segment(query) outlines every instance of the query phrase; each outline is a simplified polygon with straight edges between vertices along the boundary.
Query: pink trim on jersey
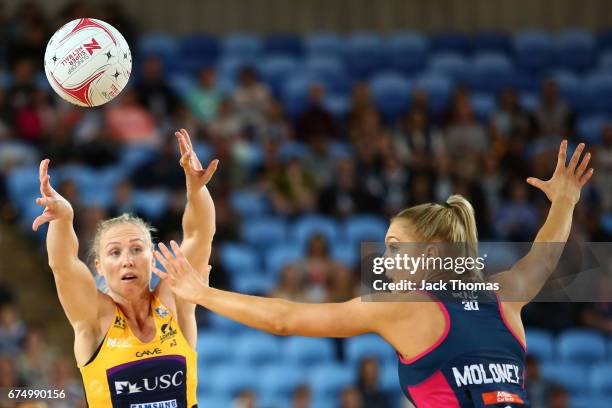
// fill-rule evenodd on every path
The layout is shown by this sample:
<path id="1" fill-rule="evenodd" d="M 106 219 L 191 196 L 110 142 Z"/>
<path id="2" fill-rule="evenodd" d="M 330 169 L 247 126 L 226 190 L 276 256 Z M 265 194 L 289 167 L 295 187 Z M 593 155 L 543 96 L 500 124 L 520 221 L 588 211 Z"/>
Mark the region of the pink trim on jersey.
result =
<path id="1" fill-rule="evenodd" d="M 453 390 L 446 379 L 439 370 L 436 373 L 420 384 L 415 386 L 408 386 L 407 389 L 415 404 L 420 408 L 436 408 L 440 407 L 451 408 L 460 408 L 458 400 Z"/>
<path id="2" fill-rule="evenodd" d="M 496 292 L 495 295 L 497 300 L 498 306 L 498 307 L 502 320 L 504 324 L 510 333 L 514 336 L 517 341 L 526 352 L 526 345 L 517 334 L 511 327 L 506 319 L 505 314 L 504 315 L 502 304 L 500 300 L 499 296 Z"/>
<path id="3" fill-rule="evenodd" d="M 411 364 L 415 362 L 421 358 L 435 350 L 446 338 L 450 330 L 451 320 L 447 309 L 443 303 L 441 302 L 431 294 L 427 292 L 424 292 L 437 303 L 444 315 L 445 321 L 445 328 L 443 333 L 437 341 L 431 346 L 421 353 L 414 357 L 410 359 L 404 359 L 398 352 L 398 357 L 400 361 L 404 364 Z"/>

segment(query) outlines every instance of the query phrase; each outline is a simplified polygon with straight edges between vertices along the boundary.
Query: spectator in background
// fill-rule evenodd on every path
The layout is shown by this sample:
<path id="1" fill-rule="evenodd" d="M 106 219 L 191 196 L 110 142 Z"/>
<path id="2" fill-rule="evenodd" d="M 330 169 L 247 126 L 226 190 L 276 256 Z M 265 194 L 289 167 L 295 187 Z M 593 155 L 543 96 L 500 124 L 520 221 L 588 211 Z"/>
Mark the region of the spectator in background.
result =
<path id="1" fill-rule="evenodd" d="M 602 130 L 602 141 L 600 146 L 598 146 L 595 155 L 596 162 L 594 165 L 597 169 L 594 182 L 598 189 L 601 196 L 601 205 L 603 211 L 612 211 L 612 123 L 607 123 Z"/>
<path id="2" fill-rule="evenodd" d="M 232 408 L 256 408 L 256 395 L 254 391 L 250 390 L 241 390 L 234 399 L 232 403 Z"/>
<path id="3" fill-rule="evenodd" d="M 162 121 L 166 117 L 174 113 L 178 105 L 178 99 L 172 89 L 168 86 L 164 77 L 163 67 L 161 58 L 154 56 L 149 56 L 143 61 L 142 66 L 143 74 L 141 79 L 135 88 L 139 101 L 158 121 Z"/>
<path id="4" fill-rule="evenodd" d="M 340 408 L 364 408 L 363 400 L 359 391 L 355 386 L 349 386 L 341 391 L 340 398 Z"/>
<path id="5" fill-rule="evenodd" d="M 402 164 L 395 154 L 388 156 L 383 165 L 382 176 L 385 192 L 383 196 L 385 214 L 391 216 L 402 210 L 408 200 L 409 177 L 408 170 Z"/>
<path id="6" fill-rule="evenodd" d="M 315 190 L 315 180 L 313 175 L 304 168 L 301 162 L 297 159 L 290 159 L 275 176 L 272 182 L 271 198 L 275 211 L 280 214 L 293 215 L 305 212 L 313 211 L 316 207 L 317 197 Z"/>
<path id="7" fill-rule="evenodd" d="M 54 351 L 48 348 L 43 336 L 42 328 L 31 325 L 27 330 L 23 341 L 22 352 L 16 359 L 16 367 L 20 377 L 26 380 L 29 387 L 46 387 L 51 374 L 53 361 L 55 357 Z"/>
<path id="8" fill-rule="evenodd" d="M 305 287 L 305 280 L 303 274 L 298 271 L 293 264 L 286 264 L 281 271 L 277 286 L 271 291 L 270 296 L 288 300 L 302 302 L 307 301 L 307 297 Z"/>
<path id="9" fill-rule="evenodd" d="M 20 345 L 25 337 L 26 329 L 25 325 L 20 317 L 12 296 L 9 298 L 4 300 L 0 305 L 0 354 L 8 354 L 15 355 L 19 349 Z"/>
<path id="10" fill-rule="evenodd" d="M 444 141 L 442 135 L 438 132 L 430 127 L 426 111 L 413 109 L 401 118 L 397 129 L 392 135 L 394 149 L 402 163 L 407 164 L 411 171 L 429 171 L 432 166 L 434 157 L 437 157 L 444 152 Z"/>
<path id="11" fill-rule="evenodd" d="M 314 302 L 321 302 L 326 300 L 326 298 L 339 296 L 343 298 L 350 291 L 354 294 L 354 287 L 350 278 L 350 272 L 346 271 L 346 266 L 339 263 L 332 259 L 330 253 L 327 240 L 323 235 L 315 234 L 309 239 L 305 258 L 291 265 L 295 269 L 300 277 L 306 281 L 306 293 L 307 301 Z M 341 275 L 347 276 L 347 272 L 349 284 L 344 283 L 334 286 L 334 281 Z M 328 292 L 329 287 L 336 290 Z M 326 287 L 327 282 L 331 283 Z"/>
<path id="12" fill-rule="evenodd" d="M 135 215 L 144 219 L 146 218 L 139 214 L 133 196 L 133 187 L 130 180 L 122 180 L 116 185 L 113 205 L 108 209 L 109 217 L 116 217 L 126 213 Z"/>
<path id="13" fill-rule="evenodd" d="M 508 187 L 509 191 L 508 198 L 499 208 L 494 216 L 494 222 L 495 230 L 498 236 L 503 239 L 519 242 L 524 242 L 532 240 L 537 227 L 538 220 L 537 211 L 533 204 L 528 201 L 528 193 L 525 181 L 516 179 L 511 181 Z"/>
<path id="14" fill-rule="evenodd" d="M 526 385 L 527 395 L 531 404 L 532 408 L 545 408 L 551 388 L 553 384 L 541 377 L 539 361 L 532 355 L 528 354 L 526 357 L 525 366 L 526 377 L 525 381 Z"/>
<path id="15" fill-rule="evenodd" d="M 13 120 L 14 116 L 12 108 L 10 105 L 7 94 L 4 89 L 0 89 L 0 141 L 13 137 Z"/>
<path id="16" fill-rule="evenodd" d="M 477 122 L 474 116 L 470 100 L 467 95 L 459 94 L 454 104 L 452 118 L 445 131 L 445 143 L 448 154 L 455 158 L 468 159 L 476 155 L 485 153 L 489 148 L 489 140 L 486 132 L 483 126 Z"/>
<path id="17" fill-rule="evenodd" d="M 580 322 L 585 326 L 608 334 L 612 334 L 612 300 L 612 278 L 605 273 L 612 270 L 612 260 L 607 258 L 608 265 L 602 265 L 600 274 L 591 283 L 594 302 L 588 303 L 584 303 L 581 309 L 580 318 Z"/>
<path id="18" fill-rule="evenodd" d="M 175 240 L 178 242 L 181 240 L 182 232 L 176 227 L 182 224 L 183 215 L 186 203 L 186 198 L 184 190 L 178 189 L 170 192 L 170 195 L 167 207 L 157 224 L 157 231 L 158 241 L 163 242 L 170 242 L 170 240 Z"/>
<path id="19" fill-rule="evenodd" d="M 112 1 L 107 1 L 101 4 L 100 14 L 100 18 L 114 27 L 122 34 L 128 44 L 135 44 L 137 31 L 135 26 L 128 16 L 124 12 L 119 2 L 110 0 Z"/>
<path id="20" fill-rule="evenodd" d="M 346 122 L 350 128 L 361 121 L 364 114 L 371 110 L 376 110 L 375 106 L 371 99 L 369 87 L 366 82 L 359 82 L 353 86 L 351 94 L 351 107 L 347 115 Z"/>
<path id="21" fill-rule="evenodd" d="M 184 174 L 182 168 L 176 165 L 176 158 L 177 152 L 174 138 L 168 137 L 163 140 L 159 151 L 150 159 L 135 169 L 133 176 L 134 186 L 140 188 L 157 188 L 171 189 L 184 188 Z"/>
<path id="22" fill-rule="evenodd" d="M 40 144 L 43 133 L 42 120 L 36 107 L 35 101 L 35 97 L 37 90 L 34 84 L 34 65 L 32 61 L 28 59 L 21 59 L 15 62 L 14 75 L 14 83 L 8 92 L 8 100 L 10 101 L 14 118 L 15 134 L 26 141 L 35 144 Z"/>
<path id="23" fill-rule="evenodd" d="M 6 354 L 0 353 L 0 389 L 12 388 L 17 387 L 25 387 L 26 385 L 24 381 L 18 375 L 16 370 L 14 360 L 10 356 L 10 354 Z"/>
<path id="24" fill-rule="evenodd" d="M 509 137 L 516 133 L 527 135 L 529 128 L 529 118 L 526 112 L 524 112 L 519 102 L 517 94 L 515 90 L 511 88 L 505 88 L 499 93 L 498 104 L 498 109 L 493 115 L 491 122 L 491 129 L 494 142 L 498 148 L 497 151 L 503 151 L 505 145 Z"/>
<path id="25" fill-rule="evenodd" d="M 306 385 L 302 385 L 297 387 L 293 393 L 292 398 L 292 408 L 311 408 L 311 395 L 310 388 Z"/>
<path id="26" fill-rule="evenodd" d="M 358 379 L 358 388 L 361 394 L 364 408 L 389 408 L 392 406 L 386 393 L 380 390 L 380 381 L 378 360 L 370 357 L 365 357 L 360 361 Z"/>
<path id="27" fill-rule="evenodd" d="M 222 139 L 231 143 L 239 141 L 242 137 L 243 123 L 234 106 L 233 101 L 229 98 L 224 98 L 218 106 L 217 116 L 209 122 L 207 129 L 209 134 L 213 138 Z"/>
<path id="28" fill-rule="evenodd" d="M 193 88 L 186 94 L 185 101 L 193 114 L 201 123 L 206 124 L 214 120 L 217 116 L 218 107 L 222 100 L 223 96 L 218 88 L 216 84 L 216 73 L 214 69 L 210 68 L 204 68 L 199 72 L 198 81 L 198 86 Z"/>
<path id="29" fill-rule="evenodd" d="M 355 162 L 351 159 L 343 159 L 338 162 L 336 169 L 336 177 L 333 184 L 328 188 L 323 190 L 319 197 L 318 207 L 319 211 L 330 216 L 343 218 L 360 212 L 371 213 L 376 213 L 380 211 L 380 203 L 378 199 L 365 190 L 362 182 L 358 180 L 355 166 Z"/>
<path id="30" fill-rule="evenodd" d="M 281 102 L 272 98 L 265 112 L 265 118 L 257 129 L 257 137 L 260 142 L 264 143 L 270 140 L 281 142 L 293 139 L 293 129 L 285 115 L 283 106 Z"/>
<path id="31" fill-rule="evenodd" d="M 313 84 L 308 88 L 307 102 L 307 106 L 305 110 L 301 112 L 297 119 L 296 124 L 297 139 L 306 143 L 310 143 L 314 135 L 324 135 L 327 137 L 337 137 L 337 132 L 336 123 L 334 118 L 330 112 L 324 107 L 325 89 L 322 84 Z"/>
<path id="32" fill-rule="evenodd" d="M 159 144 L 160 138 L 154 117 L 138 102 L 138 97 L 133 88 L 128 88 L 123 90 L 121 95 L 118 97 L 119 102 L 106 109 L 106 125 L 108 126 L 111 137 L 124 143 L 146 143 L 155 145 Z"/>
<path id="33" fill-rule="evenodd" d="M 548 401 L 547 408 L 570 408 L 570 396 L 566 389 L 558 385 L 554 385 L 550 390 L 548 396 Z"/>
<path id="34" fill-rule="evenodd" d="M 67 398 L 51 401 L 49 408 L 86 408 L 87 404 L 84 397 L 83 386 L 81 380 L 77 378 L 74 372 L 74 364 L 64 357 L 59 357 L 54 361 L 49 383 L 45 384 L 46 388 L 64 390 Z"/>
<path id="35" fill-rule="evenodd" d="M 329 138 L 322 134 L 314 134 L 311 139 L 310 148 L 305 156 L 302 160 L 307 171 L 309 171 L 314 177 L 316 186 L 319 190 L 330 186 L 334 178 L 334 171 L 336 164 L 338 158 L 332 153 Z"/>
<path id="36" fill-rule="evenodd" d="M 331 273 L 327 275 L 326 282 L 326 302 L 344 302 L 358 296 L 358 282 L 353 275 L 351 270 L 345 265 L 338 263 L 338 267 Z"/>
<path id="37" fill-rule="evenodd" d="M 569 106 L 561 99 L 557 83 L 551 78 L 547 78 L 542 83 L 540 103 L 533 113 L 532 120 L 535 136 L 547 139 L 551 139 L 556 142 L 563 138 L 572 138 L 574 117 L 573 113 Z"/>
<path id="38" fill-rule="evenodd" d="M 269 89 L 264 83 L 260 81 L 255 70 L 251 67 L 245 67 L 239 72 L 238 79 L 238 84 L 232 96 L 237 112 L 245 126 L 250 127 L 253 131 L 260 126 L 264 120 L 266 111 L 271 101 L 271 95 Z"/>

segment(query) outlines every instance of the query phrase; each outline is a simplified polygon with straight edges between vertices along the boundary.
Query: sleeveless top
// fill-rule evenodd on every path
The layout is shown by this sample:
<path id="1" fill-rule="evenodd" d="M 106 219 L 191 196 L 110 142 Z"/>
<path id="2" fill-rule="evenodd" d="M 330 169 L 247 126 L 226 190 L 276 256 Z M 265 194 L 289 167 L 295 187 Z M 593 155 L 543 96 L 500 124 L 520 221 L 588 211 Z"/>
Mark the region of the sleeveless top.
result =
<path id="1" fill-rule="evenodd" d="M 417 408 L 441 407 L 450 408 L 485 407 L 512 408 L 530 406 L 526 397 L 524 379 L 524 363 L 527 349 L 507 324 L 499 299 L 489 292 L 451 292 L 439 299 L 428 293 L 435 300 L 445 316 L 446 326 L 442 335 L 435 344 L 421 354 L 409 360 L 405 360 L 399 355 L 398 371 L 402 391 Z"/>
<path id="2" fill-rule="evenodd" d="M 190 408 L 197 407 L 196 395 L 197 381 L 197 354 L 184 338 L 177 322 L 166 307 L 154 296 L 151 303 L 156 332 L 154 339 L 148 343 L 142 343 L 132 332 L 128 326 L 125 316 L 117 304 L 114 320 L 98 349 L 87 364 L 80 368 L 85 390 L 88 406 L 92 407 L 133 408 Z"/>

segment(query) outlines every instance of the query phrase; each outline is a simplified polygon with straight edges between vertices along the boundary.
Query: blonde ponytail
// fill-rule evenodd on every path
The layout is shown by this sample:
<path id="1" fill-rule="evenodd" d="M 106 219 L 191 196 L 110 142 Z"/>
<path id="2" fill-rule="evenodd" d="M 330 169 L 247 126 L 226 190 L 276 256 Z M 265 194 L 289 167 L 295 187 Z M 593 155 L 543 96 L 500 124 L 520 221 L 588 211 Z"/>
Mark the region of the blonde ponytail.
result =
<path id="1" fill-rule="evenodd" d="M 460 195 L 451 195 L 444 204 L 428 203 L 407 208 L 398 213 L 391 221 L 402 220 L 408 221 L 414 227 L 417 237 L 424 242 L 435 241 L 440 241 L 444 243 L 461 244 L 465 245 L 462 256 L 476 258 L 478 254 L 478 240 L 474 209 L 467 199 Z M 474 270 L 471 278 L 475 280 L 483 280 L 480 270 Z"/>

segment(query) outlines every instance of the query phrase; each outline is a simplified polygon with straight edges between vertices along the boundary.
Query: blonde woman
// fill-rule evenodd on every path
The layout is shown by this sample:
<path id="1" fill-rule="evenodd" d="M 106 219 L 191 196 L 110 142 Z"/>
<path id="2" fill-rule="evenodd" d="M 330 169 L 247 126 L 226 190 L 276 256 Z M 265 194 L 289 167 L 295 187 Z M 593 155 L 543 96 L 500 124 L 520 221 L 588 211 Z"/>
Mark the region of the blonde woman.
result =
<path id="1" fill-rule="evenodd" d="M 44 212 L 32 222 L 34 231 L 43 223 L 49 223 L 46 241 L 49 264 L 53 272 L 60 301 L 75 334 L 74 350 L 76 362 L 82 374 L 88 405 L 94 407 L 122 407 L 166 406 L 191 408 L 196 406 L 197 371 L 195 303 L 173 294 L 167 282 L 162 282 L 151 292 L 150 287 L 151 272 L 155 262 L 150 226 L 141 219 L 127 214 L 102 222 L 98 227 L 94 241 L 95 267 L 97 274 L 104 277 L 107 289 L 104 293 L 97 289 L 94 277 L 87 266 L 77 256 L 79 244 L 73 226 L 74 213 L 70 204 L 52 188 L 48 173 L 49 159 L 44 159 L 40 165 L 40 196 L 35 203 L 44 207 Z M 218 161 L 214 161 L 204 170 L 193 149 L 188 133 L 183 129 L 175 133 L 181 152 L 180 164 L 185 171 L 187 202 L 182 222 L 183 230 L 182 252 L 197 271 L 206 271 L 215 227 L 215 214 L 213 202 L 206 187 L 216 169 Z"/>
<path id="2" fill-rule="evenodd" d="M 512 301 L 501 300 L 491 294 L 486 301 L 477 305 L 449 300 L 445 297 L 426 302 L 432 295 L 426 292 L 412 291 L 410 301 L 364 302 L 359 298 L 342 303 L 306 304 L 277 299 L 255 297 L 222 291 L 208 287 L 207 280 L 193 270 L 175 242 L 170 242 L 176 257 L 162 243 L 155 255 L 167 271 L 154 270 L 177 295 L 244 324 L 275 334 L 320 337 L 347 337 L 367 333 L 377 333 L 393 346 L 398 354 L 398 369 L 402 392 L 418 407 L 526 407 L 527 403 L 524 386 L 525 336 L 520 314 L 521 310 L 541 289 L 547 277 L 540 273 L 532 274 L 529 266 L 543 260 L 545 271 L 556 264 L 561 251 L 545 258 L 537 247 L 541 243 L 564 243 L 570 231 L 573 210 L 580 197 L 581 189 L 594 173 L 587 167 L 590 157 L 589 152 L 580 160 L 584 145 L 580 144 L 566 166 L 567 141 L 560 146 L 556 170 L 548 182 L 530 177 L 527 182 L 543 191 L 552 203 L 546 221 L 537 234 L 532 250 L 511 269 L 493 277 L 492 281 L 500 286 L 501 299 L 512 297 Z M 390 254 L 401 250 L 400 243 L 477 243 L 477 231 L 472 206 L 462 196 L 450 196 L 445 204 L 427 203 L 403 210 L 392 219 L 384 241 Z M 511 293 L 504 293 L 506 286 Z"/>

